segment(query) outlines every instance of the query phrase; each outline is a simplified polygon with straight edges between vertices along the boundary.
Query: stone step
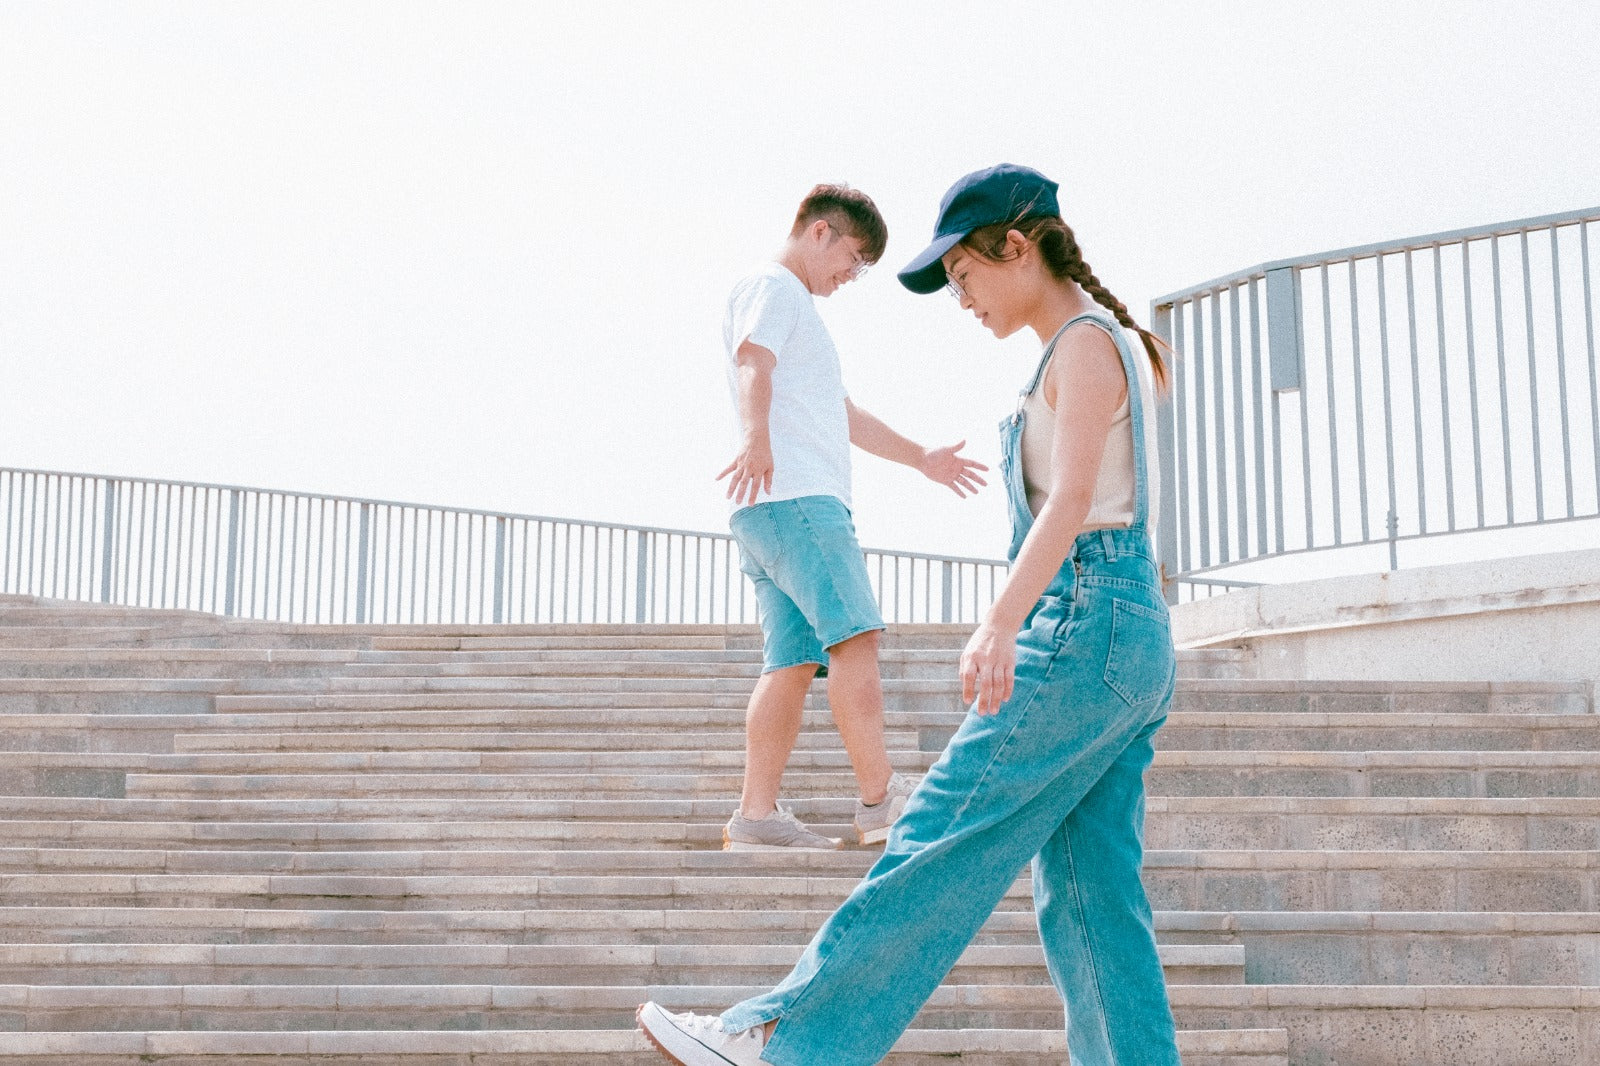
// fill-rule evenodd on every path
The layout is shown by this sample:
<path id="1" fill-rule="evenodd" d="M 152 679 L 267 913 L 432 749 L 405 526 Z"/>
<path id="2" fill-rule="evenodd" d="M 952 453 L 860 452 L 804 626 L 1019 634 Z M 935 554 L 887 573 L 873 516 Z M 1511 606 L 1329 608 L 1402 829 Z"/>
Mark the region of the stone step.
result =
<path id="1" fill-rule="evenodd" d="M 805 944 L 831 912 L 827 910 L 544 909 L 497 911 L 244 910 L 240 909 L 57 907 L 0 907 L 0 944 L 264 944 L 269 945 L 586 944 Z M 1156 933 L 1163 944 L 1242 944 L 1246 984 L 1597 984 L 1600 917 L 1592 913 L 1360 912 L 1155 912 Z M 1038 946 L 1035 918 L 1030 910 L 1001 910 L 990 916 L 974 943 Z"/>
<path id="2" fill-rule="evenodd" d="M 1600 846 L 1600 798 L 1260 797 L 1150 797 L 1147 801 L 1146 847 L 1175 848 L 1506 850 L 1571 850 Z M 581 840 L 585 837 L 631 843 L 635 846 L 717 846 L 734 799 L 579 800 L 544 798 L 396 798 L 384 795 L 383 775 L 351 775 L 351 795 L 277 799 L 0 797 L 0 819 L 90 819 L 320 822 L 368 818 L 376 828 L 387 821 L 439 819 L 508 823 L 505 832 L 524 839 Z M 847 835 L 855 804 L 854 798 L 796 798 L 787 804 L 806 822 L 837 837 Z M 368 790 L 358 785 L 364 776 L 381 783 Z M 139 777 L 130 774 L 130 791 Z"/>
<path id="3" fill-rule="evenodd" d="M 55 985 L 230 984 L 414 984 L 423 985 L 526 984 L 530 985 L 775 984 L 790 971 L 801 956 L 802 944 L 551 944 L 523 945 L 56 945 L 0 944 L 0 985 L 46 982 Z M 1049 985 L 1043 950 L 1037 943 L 974 945 L 961 955 L 947 980 L 958 985 Z M 1245 949 L 1234 945 L 1161 945 L 1159 951 L 1168 983 L 1240 984 L 1244 981 Z"/>
<path id="4" fill-rule="evenodd" d="M 240 686 L 216 689 L 218 712 L 453 708 L 505 708 L 597 705 L 592 697 L 607 696 L 612 707 L 683 706 L 669 697 L 690 697 L 689 704 L 743 709 L 753 684 L 749 678 L 648 676 L 642 677 L 412 677 L 332 677 L 320 680 L 323 692 L 295 691 L 265 693 L 272 679 L 261 679 L 253 686 L 259 694 L 233 694 Z M 1185 679 L 1174 696 L 1172 712 L 1255 713 L 1445 715 L 1473 714 L 1588 715 L 1592 710 L 1588 683 L 1328 682 L 1257 680 Z M 964 711 L 959 680 L 953 673 L 940 679 L 884 679 L 883 696 L 886 709 L 913 711 L 940 710 Z M 809 706 L 826 707 L 826 679 L 812 683 Z M 301 689 L 291 681 L 279 681 L 278 688 Z"/>
<path id="5" fill-rule="evenodd" d="M 595 731 L 593 714 L 578 716 L 587 731 L 561 733 L 548 710 L 383 711 L 213 715 L 0 714 L 0 750 L 172 753 L 176 734 L 186 734 L 182 751 L 314 750 L 554 750 L 558 751 L 743 750 L 742 712 L 732 707 L 715 712 L 719 724 L 688 733 L 692 723 L 712 720 L 712 711 L 668 707 L 648 716 L 660 726 L 643 733 L 636 717 L 606 716 L 607 730 Z M 1201 751 L 1600 751 L 1600 715 L 1219 714 L 1174 712 L 1155 738 L 1158 749 Z M 890 747 L 940 751 L 962 715 L 943 712 L 924 718 L 890 718 Z M 802 748 L 838 749 L 838 740 L 827 714 L 809 711 Z M 900 728 L 894 722 L 931 723 Z"/>
<path id="6" fill-rule="evenodd" d="M 594 730 L 595 715 L 580 715 L 579 732 L 548 726 L 548 712 L 517 712 L 372 712 L 315 714 L 202 716 L 190 715 L 0 715 L 0 750 L 106 753 L 173 753 L 177 735 L 218 728 L 227 732 L 206 734 L 201 750 L 222 751 L 291 750 L 414 750 L 418 748 L 591 752 L 743 751 L 743 729 L 714 731 L 666 725 L 642 731 L 622 723 L 608 723 L 607 730 Z M 843 751 L 836 729 L 814 724 L 800 733 L 798 750 Z M 889 750 L 917 751 L 923 739 L 916 729 L 888 728 L 884 736 Z M 382 729 L 427 731 L 408 733 L 380 733 Z"/>
<path id="7" fill-rule="evenodd" d="M 1600 1061 L 1600 1041 L 1591 1022 L 1600 994 L 1593 986 L 1517 987 L 1353 986 L 1340 990 L 1314 986 L 1179 985 L 1170 992 L 1180 1028 L 1286 1029 L 1288 1061 L 1356 1066 L 1543 1066 Z M 714 1011 L 762 988 L 751 986 L 564 987 L 452 986 L 431 989 L 412 986 L 305 986 L 0 987 L 0 1007 L 38 1036 L 45 1029 L 133 1030 L 139 1037 L 153 1029 L 238 1030 L 287 1029 L 499 1029 L 561 1026 L 626 1030 L 637 1002 L 651 996 L 669 1008 Z M 991 985 L 941 987 L 918 1017 L 919 1028 L 945 1030 L 946 1039 L 961 1039 L 961 1029 L 1006 1027 L 1059 1030 L 1064 1022 L 1052 987 Z"/>
<path id="8" fill-rule="evenodd" d="M 51 649 L 0 649 L 0 678 L 14 679 L 33 678 L 67 679 L 97 677 L 134 678 L 219 678 L 326 676 L 346 673 L 356 668 L 355 651 L 345 650 L 250 648 L 228 649 L 137 649 Z"/>
<path id="9" fill-rule="evenodd" d="M 731 759 L 719 772 L 706 766 L 689 774 L 669 756 L 658 756 L 654 766 L 621 773 L 564 773 L 529 759 L 533 753 L 450 752 L 281 753 L 142 756 L 19 754 L 10 770 L 0 770 L 0 793 L 17 794 L 232 798 L 295 797 L 360 794 L 380 789 L 390 795 L 581 796 L 592 799 L 665 798 L 718 798 L 738 794 L 743 781 L 743 765 Z M 1146 789 L 1152 796 L 1451 796 L 1484 798 L 1600 796 L 1600 753 L 1575 752 L 1534 753 L 1296 752 L 1270 756 L 1251 752 L 1161 752 L 1146 775 Z M 855 776 L 843 765 L 832 771 L 795 768 L 785 774 L 783 786 L 787 798 L 855 795 Z M 79 775 L 109 771 L 109 761 L 122 758 L 126 780 L 83 777 L 81 784 L 114 791 L 67 792 L 69 762 L 82 760 Z M 37 787 L 28 790 L 30 768 Z"/>
<path id="10" fill-rule="evenodd" d="M 75 873 L 71 847 L 42 847 L 6 872 L 0 903 L 9 906 L 210 907 L 392 910 L 521 909 L 535 900 L 555 909 L 588 908 L 702 909 L 711 898 L 730 910 L 825 910 L 838 906 L 876 856 L 869 850 L 808 854 L 805 865 L 735 862 L 747 853 L 600 851 L 582 849 L 513 852 L 491 849 L 502 842 L 485 838 L 463 841 L 481 846 L 440 850 L 440 842 L 425 838 L 413 852 L 385 850 L 351 826 L 328 842 L 299 831 L 307 843 L 293 854 L 247 850 L 262 838 L 283 839 L 298 827 L 240 826 L 254 838 L 197 832 L 202 839 L 192 850 L 172 853 L 162 871 L 221 869 L 221 873 L 135 872 L 107 873 L 104 859 L 93 860 L 95 873 Z M 1593 852 L 1197 852 L 1152 850 L 1146 853 L 1143 876 L 1153 907 L 1189 911 L 1490 911 L 1577 912 L 1597 909 L 1600 856 Z M 1032 887 L 1024 873 L 1008 893 L 1002 908 L 1025 907 Z"/>
<path id="11" fill-rule="evenodd" d="M 562 908 L 416 911 L 38 906 L 0 908 L 0 943 L 23 944 L 572 944 L 806 944 L 832 911 L 793 909 Z M 1239 944 L 1241 924 L 1261 915 L 1221 912 L 1158 912 L 1153 917 L 1162 944 Z M 993 913 L 973 940 L 979 944 L 1038 944 L 1037 924 L 1031 909 L 1003 909 Z M 1595 932 L 1591 915 L 1536 915 L 1544 924 L 1513 932 L 1517 935 L 1578 936 Z M 1349 916 L 1330 913 L 1310 916 L 1303 926 L 1285 922 L 1285 935 L 1323 930 Z M 1411 922 L 1425 932 L 1435 915 L 1410 915 Z M 1500 930 L 1519 915 L 1490 915 Z M 1486 916 L 1473 914 L 1454 916 L 1471 922 Z M 1372 913 L 1352 918 L 1370 924 Z"/>
<path id="12" fill-rule="evenodd" d="M 229 1066 L 265 1060 L 276 1066 L 529 1066 L 662 1066 L 666 1060 L 634 1029 L 603 1030 L 379 1031 L 239 1032 L 169 1031 L 8 1034 L 13 1048 L 10 1060 L 18 1066 L 139 1066 L 154 1063 L 188 1066 Z M 981 1029 L 911 1030 L 905 1032 L 885 1061 L 892 1066 L 937 1066 L 955 1062 L 972 1066 L 1038 1066 L 1044 1056 L 1060 1058 L 1067 1054 L 1064 1031 Z M 1179 1031 L 1176 1041 L 1185 1066 L 1287 1066 L 1287 1033 L 1282 1030 Z"/>

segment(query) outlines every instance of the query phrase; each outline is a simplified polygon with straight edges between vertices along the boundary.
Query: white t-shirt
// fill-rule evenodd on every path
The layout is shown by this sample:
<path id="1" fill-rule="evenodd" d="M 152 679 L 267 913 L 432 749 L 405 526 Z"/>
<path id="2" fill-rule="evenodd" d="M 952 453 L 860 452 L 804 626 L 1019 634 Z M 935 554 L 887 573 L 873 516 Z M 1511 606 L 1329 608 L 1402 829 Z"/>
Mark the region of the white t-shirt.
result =
<path id="1" fill-rule="evenodd" d="M 769 427 L 774 466 L 771 492 L 758 495 L 756 503 L 828 494 L 851 506 L 850 443 L 845 389 L 836 349 L 816 308 L 814 297 L 791 271 L 776 262 L 739 281 L 730 295 L 724 325 L 727 377 L 734 406 L 735 451 L 742 446 L 743 428 L 739 421 L 737 349 L 746 340 L 774 352 L 777 362 L 773 372 Z"/>

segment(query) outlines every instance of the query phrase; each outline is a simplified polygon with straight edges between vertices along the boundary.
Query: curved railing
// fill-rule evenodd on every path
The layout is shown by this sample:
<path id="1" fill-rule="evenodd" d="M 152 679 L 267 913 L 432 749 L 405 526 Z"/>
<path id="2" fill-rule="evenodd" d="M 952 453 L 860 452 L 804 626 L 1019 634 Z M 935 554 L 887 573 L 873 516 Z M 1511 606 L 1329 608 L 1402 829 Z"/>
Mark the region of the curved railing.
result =
<path id="1" fill-rule="evenodd" d="M 211 484 L 0 468 L 0 592 L 137 606 L 194 609 L 238 617 L 309 623 L 471 623 L 621 622 L 752 623 L 757 618 L 754 597 L 728 535 Z M 865 560 L 886 619 L 892 622 L 974 622 L 991 603 L 1005 562 L 870 549 Z"/>
<path id="2" fill-rule="evenodd" d="M 1257 266 L 1161 297 L 1152 303 L 1153 327 L 1177 348 L 1173 396 L 1161 413 L 1163 502 L 1158 545 L 1169 584 L 1169 597 L 1329 570 L 1344 573 L 1398 568 L 1400 548 L 1410 542 L 1591 519 L 1600 514 L 1600 386 L 1597 377 L 1589 234 L 1600 207 L 1352 248 Z"/>

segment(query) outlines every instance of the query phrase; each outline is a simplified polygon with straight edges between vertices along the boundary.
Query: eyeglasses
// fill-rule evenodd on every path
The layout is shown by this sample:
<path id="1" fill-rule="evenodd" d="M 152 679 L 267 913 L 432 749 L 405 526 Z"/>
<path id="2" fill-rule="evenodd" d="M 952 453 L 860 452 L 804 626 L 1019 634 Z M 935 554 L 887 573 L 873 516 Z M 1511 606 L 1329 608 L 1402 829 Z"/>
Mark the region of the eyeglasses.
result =
<path id="1" fill-rule="evenodd" d="M 967 294 L 955 277 L 947 273 L 947 278 L 944 290 L 959 302 L 966 299 Z"/>
<path id="2" fill-rule="evenodd" d="M 854 260 L 850 273 L 851 280 L 858 280 L 865 275 L 872 265 L 860 252 L 851 249 Z M 824 221 L 829 229 L 835 234 L 836 238 L 843 239 L 846 235 L 831 223 Z"/>

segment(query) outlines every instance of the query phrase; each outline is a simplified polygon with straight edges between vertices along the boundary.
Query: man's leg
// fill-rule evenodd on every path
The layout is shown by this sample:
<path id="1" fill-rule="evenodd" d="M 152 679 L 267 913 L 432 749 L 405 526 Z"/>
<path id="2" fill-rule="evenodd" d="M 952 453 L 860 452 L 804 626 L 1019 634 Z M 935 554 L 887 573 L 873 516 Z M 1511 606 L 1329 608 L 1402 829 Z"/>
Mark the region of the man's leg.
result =
<path id="1" fill-rule="evenodd" d="M 831 711 L 855 773 L 862 802 L 868 806 L 883 802 L 892 772 L 885 746 L 882 686 L 878 659 L 881 630 L 871 630 L 852 637 L 828 649 L 830 658 L 828 688 Z"/>
<path id="2" fill-rule="evenodd" d="M 746 730 L 746 766 L 740 808 L 741 815 L 749 819 L 761 819 L 773 812 L 778 795 L 782 777 L 802 724 L 805 697 L 818 668 L 817 664 L 805 663 L 763 674 L 754 689 L 747 709 Z"/>

